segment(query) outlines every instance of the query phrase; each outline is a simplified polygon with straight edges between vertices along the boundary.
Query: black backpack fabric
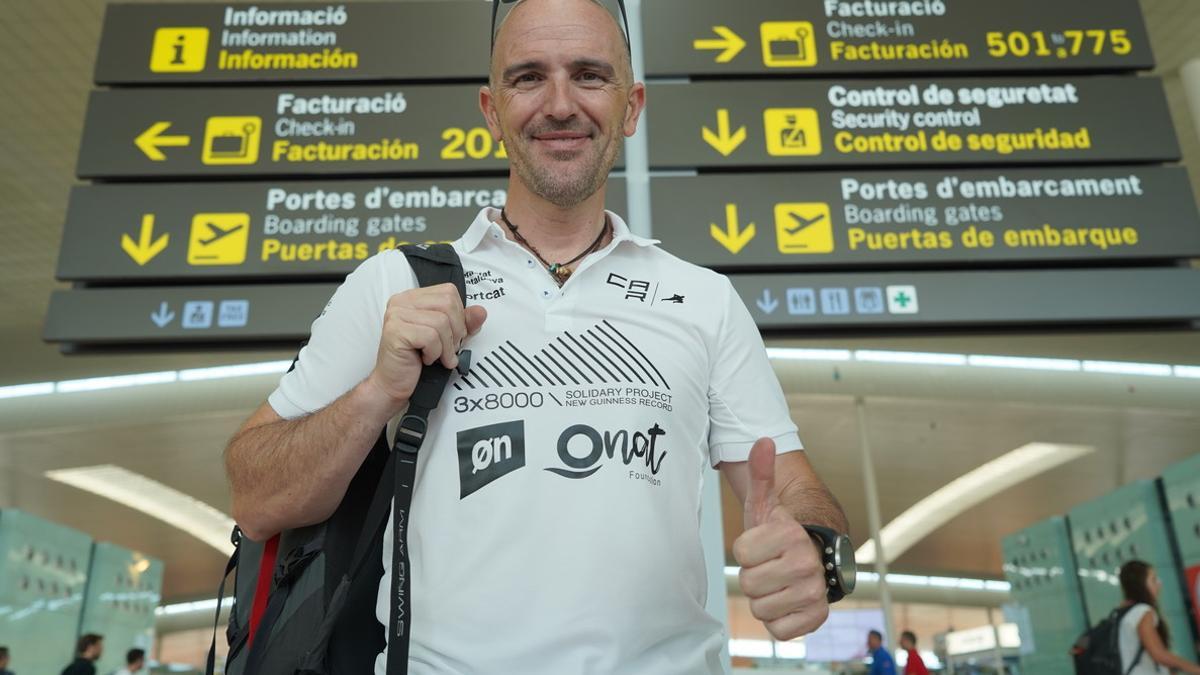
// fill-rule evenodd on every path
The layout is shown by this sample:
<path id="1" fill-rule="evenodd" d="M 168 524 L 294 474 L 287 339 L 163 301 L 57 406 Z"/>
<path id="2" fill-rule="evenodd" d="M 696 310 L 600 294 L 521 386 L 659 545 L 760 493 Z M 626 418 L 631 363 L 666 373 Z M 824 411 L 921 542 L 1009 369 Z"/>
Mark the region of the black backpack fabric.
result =
<path id="1" fill-rule="evenodd" d="M 226 580 L 234 572 L 234 596 L 226 636 L 229 646 L 224 672 L 228 675 L 360 675 L 373 672 L 376 656 L 385 648 L 384 631 L 374 612 L 381 571 L 382 535 L 393 498 L 407 510 L 412 491 L 411 478 L 399 492 L 396 479 L 401 464 L 413 465 L 422 438 L 402 440 L 404 429 L 415 416 L 421 424 L 440 398 L 451 373 L 439 363 L 425 366 L 394 446 L 389 444 L 385 427 L 353 479 L 335 513 L 324 523 L 280 533 L 277 540 L 254 542 L 233 531 L 234 550 L 220 585 L 213 643 L 206 666 L 207 675 L 215 673 L 215 637 Z M 421 287 L 453 282 L 465 303 L 465 282 L 460 260 L 450 244 L 401 247 Z M 263 551 L 276 553 L 269 580 L 260 578 L 260 566 L 272 558 Z M 405 633 L 392 649 L 407 658 L 407 637 Z M 266 601 L 259 618 L 251 615 L 256 597 Z M 469 351 L 460 354 L 460 370 L 469 366 Z"/>
<path id="2" fill-rule="evenodd" d="M 1123 618 L 1135 605 L 1113 610 L 1105 619 L 1078 637 L 1071 651 L 1073 656 L 1076 675 L 1129 675 L 1143 655 L 1144 649 L 1139 639 L 1138 650 L 1128 670 L 1122 668 L 1119 644 L 1120 625 Z"/>

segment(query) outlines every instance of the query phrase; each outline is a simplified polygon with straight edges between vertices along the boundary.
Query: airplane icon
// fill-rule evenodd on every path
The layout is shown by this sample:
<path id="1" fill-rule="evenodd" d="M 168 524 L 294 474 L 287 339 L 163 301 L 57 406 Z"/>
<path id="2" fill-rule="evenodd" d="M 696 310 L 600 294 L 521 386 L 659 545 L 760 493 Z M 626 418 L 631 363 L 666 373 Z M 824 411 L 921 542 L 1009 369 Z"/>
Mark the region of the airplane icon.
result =
<path id="1" fill-rule="evenodd" d="M 794 235 L 807 228 L 819 222 L 827 217 L 827 213 L 820 213 L 811 218 L 806 218 L 802 215 L 792 211 L 787 214 L 798 223 L 793 227 L 785 227 L 785 231 L 790 235 Z"/>
<path id="2" fill-rule="evenodd" d="M 244 263 L 248 247 L 250 217 L 248 213 L 200 213 L 194 215 L 191 226 L 187 259 L 189 265 L 240 265 Z"/>
<path id="3" fill-rule="evenodd" d="M 827 202 L 791 202 L 775 204 L 776 233 L 779 252 L 785 254 L 825 254 L 832 253 L 835 245 L 831 210 Z"/>
<path id="4" fill-rule="evenodd" d="M 234 233 L 243 228 L 242 223 L 226 229 L 222 228 L 215 223 L 209 222 L 205 224 L 213 235 L 209 238 L 199 240 L 199 243 L 206 246 L 214 243 Z"/>
<path id="5" fill-rule="evenodd" d="M 685 298 L 682 295 L 676 294 L 668 298 L 663 299 L 663 302 L 666 302 L 678 304 L 683 304 Z"/>

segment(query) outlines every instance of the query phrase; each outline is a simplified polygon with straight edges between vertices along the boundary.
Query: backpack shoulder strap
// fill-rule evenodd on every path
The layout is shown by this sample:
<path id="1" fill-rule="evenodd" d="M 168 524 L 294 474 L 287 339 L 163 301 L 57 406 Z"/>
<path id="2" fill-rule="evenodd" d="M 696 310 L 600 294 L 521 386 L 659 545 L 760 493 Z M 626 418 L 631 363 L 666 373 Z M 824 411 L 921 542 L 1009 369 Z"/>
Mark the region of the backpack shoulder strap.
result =
<path id="1" fill-rule="evenodd" d="M 409 401 L 409 406 L 396 430 L 390 461 L 394 466 L 395 477 L 392 497 L 393 533 L 389 622 L 387 627 L 388 641 L 388 661 L 387 672 L 391 675 L 400 675 L 407 672 L 412 605 L 406 537 L 418 453 L 428 428 L 428 415 L 437 407 L 451 374 L 439 361 L 423 368 L 420 378 Z M 419 285 L 423 287 L 445 283 L 454 284 L 464 305 L 466 298 L 464 274 L 460 259 L 452 246 L 445 244 L 400 247 L 415 273 Z M 460 355 L 460 369 L 469 368 L 470 352 L 465 350 Z"/>

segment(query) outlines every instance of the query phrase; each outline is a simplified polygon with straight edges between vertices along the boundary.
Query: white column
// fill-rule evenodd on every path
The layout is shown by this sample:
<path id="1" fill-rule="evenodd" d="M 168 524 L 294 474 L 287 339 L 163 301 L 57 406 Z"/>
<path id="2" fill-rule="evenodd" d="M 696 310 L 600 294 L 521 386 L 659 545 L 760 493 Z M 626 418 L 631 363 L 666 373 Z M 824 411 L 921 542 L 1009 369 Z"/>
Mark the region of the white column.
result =
<path id="1" fill-rule="evenodd" d="M 890 589 L 887 579 L 888 566 L 880 532 L 882 526 L 876 480 L 870 446 L 864 398 L 857 397 L 855 401 L 864 485 L 866 495 L 870 533 L 875 546 L 875 567 L 879 577 L 879 594 L 884 615 L 886 638 L 885 647 L 894 652 L 899 637 L 895 634 Z"/>

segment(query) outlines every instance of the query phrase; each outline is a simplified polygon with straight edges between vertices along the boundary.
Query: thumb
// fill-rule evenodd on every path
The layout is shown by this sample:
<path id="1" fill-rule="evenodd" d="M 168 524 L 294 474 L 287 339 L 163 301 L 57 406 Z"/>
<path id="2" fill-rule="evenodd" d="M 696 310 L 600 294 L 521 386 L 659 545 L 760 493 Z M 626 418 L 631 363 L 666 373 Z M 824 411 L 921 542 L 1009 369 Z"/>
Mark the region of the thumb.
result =
<path id="1" fill-rule="evenodd" d="M 465 308 L 465 321 L 467 330 L 469 335 L 474 335 L 480 330 L 487 317 L 487 310 L 481 306 L 473 305 Z"/>
<path id="2" fill-rule="evenodd" d="M 749 482 L 744 512 L 744 525 L 746 530 L 766 522 L 770 513 L 779 502 L 775 490 L 775 465 L 776 449 L 773 440 L 769 438 L 761 438 L 752 447 L 748 460 Z"/>

